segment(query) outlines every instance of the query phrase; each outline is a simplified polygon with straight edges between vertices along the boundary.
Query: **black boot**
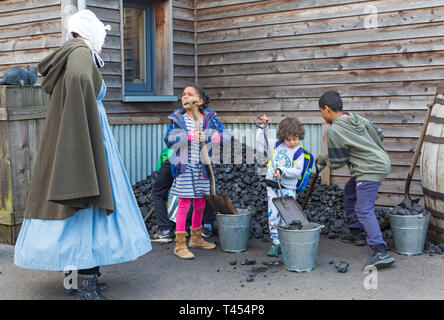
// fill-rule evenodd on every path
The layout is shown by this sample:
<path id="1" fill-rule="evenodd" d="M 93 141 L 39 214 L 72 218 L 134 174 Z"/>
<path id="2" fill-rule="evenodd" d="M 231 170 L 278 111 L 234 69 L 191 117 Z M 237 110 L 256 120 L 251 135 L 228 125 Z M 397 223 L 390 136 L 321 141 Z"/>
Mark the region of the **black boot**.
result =
<path id="1" fill-rule="evenodd" d="M 350 233 L 343 236 L 339 239 L 343 242 L 356 244 L 354 245 L 358 246 L 362 246 L 366 244 L 366 240 L 364 236 L 362 236 L 362 230 L 360 229 L 350 228 Z"/>
<path id="2" fill-rule="evenodd" d="M 89 275 L 84 275 L 80 274 L 79 277 L 78 281 L 79 287 L 76 293 L 76 300 L 108 300 L 98 292 L 96 284 L 97 284 L 97 279 L 98 275 L 97 274 Z"/>
<path id="3" fill-rule="evenodd" d="M 104 283 L 98 281 L 98 279 L 101 275 L 101 273 L 99 273 L 97 277 L 96 288 L 98 292 L 103 292 L 107 290 L 108 290 L 108 285 Z M 68 296 L 72 296 L 76 295 L 77 291 L 78 290 L 73 288 L 67 289 L 65 287 L 64 292 L 64 294 Z M 65 278 L 66 277 L 70 274 L 65 274 Z M 72 284 L 71 281 L 70 284 Z"/>

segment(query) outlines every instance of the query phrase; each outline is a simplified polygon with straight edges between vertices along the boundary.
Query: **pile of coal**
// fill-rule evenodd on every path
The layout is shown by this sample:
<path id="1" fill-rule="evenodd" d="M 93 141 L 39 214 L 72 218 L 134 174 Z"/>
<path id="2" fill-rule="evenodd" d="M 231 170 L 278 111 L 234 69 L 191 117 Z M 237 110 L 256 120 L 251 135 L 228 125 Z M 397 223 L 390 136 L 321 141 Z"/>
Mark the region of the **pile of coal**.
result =
<path id="1" fill-rule="evenodd" d="M 428 211 L 416 203 L 414 203 L 409 199 L 404 199 L 400 204 L 389 211 L 390 214 L 397 215 L 405 215 L 403 216 L 410 215 L 424 215 L 428 214 Z"/>
<path id="2" fill-rule="evenodd" d="M 157 220 L 152 210 L 154 206 L 152 195 L 152 190 L 159 172 L 155 171 L 149 176 L 142 180 L 137 182 L 136 184 L 132 186 L 135 197 L 142 215 L 145 218 L 151 211 L 150 217 L 147 219 L 146 224 L 147 229 L 151 238 L 155 235 L 153 234 L 160 231 L 157 222 Z"/>
<path id="3" fill-rule="evenodd" d="M 444 253 L 444 244 L 442 244 L 436 245 L 429 241 L 426 241 L 424 251 L 424 253 L 429 255 L 432 256 L 436 254 L 440 255 Z"/>
<path id="4" fill-rule="evenodd" d="M 258 164 L 252 156 L 254 149 L 233 139 L 231 146 L 231 163 L 223 164 L 222 152 L 221 157 L 214 166 L 214 172 L 216 180 L 216 194 L 223 195 L 228 195 L 237 208 L 249 208 L 252 212 L 252 219 L 250 229 L 250 236 L 265 241 L 269 241 L 267 194 L 265 179 L 266 165 Z M 316 223 L 324 226 L 321 233 L 331 239 L 346 237 L 350 232 L 347 226 L 347 221 L 344 204 L 344 193 L 336 184 L 328 185 L 320 183 L 322 178 L 318 177 L 304 212 L 310 222 Z M 387 213 L 400 214 L 424 214 L 425 210 L 418 205 L 406 200 L 398 206 L 392 209 L 384 207 L 375 207 L 375 213 L 382 230 L 383 237 L 389 249 L 393 249 L 393 240 L 392 233 L 389 227 Z M 146 217 L 153 207 L 153 202 L 151 192 L 157 177 L 157 172 L 153 172 L 150 176 L 134 185 L 133 190 L 143 217 Z M 148 231 L 151 237 L 159 230 L 155 215 L 151 214 L 146 223 Z M 429 254 L 439 254 L 443 252 L 444 248 L 432 244 L 427 242 L 425 251 Z M 297 201 L 302 206 L 313 178 L 314 173 L 309 180 L 306 189 L 298 193 Z M 290 228 L 303 228 L 300 226 L 290 226 Z"/>

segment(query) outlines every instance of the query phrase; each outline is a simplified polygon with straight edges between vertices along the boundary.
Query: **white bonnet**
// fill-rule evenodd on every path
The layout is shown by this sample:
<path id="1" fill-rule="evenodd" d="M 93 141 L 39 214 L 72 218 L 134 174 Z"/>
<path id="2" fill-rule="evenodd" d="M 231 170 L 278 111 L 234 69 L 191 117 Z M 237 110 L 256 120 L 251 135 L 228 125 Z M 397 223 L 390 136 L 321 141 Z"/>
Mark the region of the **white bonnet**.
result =
<path id="1" fill-rule="evenodd" d="M 111 30 L 111 25 L 104 25 L 96 16 L 92 11 L 88 10 L 81 10 L 69 17 L 67 24 L 68 32 L 70 35 L 73 31 L 78 34 L 82 37 L 87 39 L 91 41 L 93 46 L 93 50 L 97 52 L 100 51 L 101 48 L 106 36 L 106 32 Z"/>

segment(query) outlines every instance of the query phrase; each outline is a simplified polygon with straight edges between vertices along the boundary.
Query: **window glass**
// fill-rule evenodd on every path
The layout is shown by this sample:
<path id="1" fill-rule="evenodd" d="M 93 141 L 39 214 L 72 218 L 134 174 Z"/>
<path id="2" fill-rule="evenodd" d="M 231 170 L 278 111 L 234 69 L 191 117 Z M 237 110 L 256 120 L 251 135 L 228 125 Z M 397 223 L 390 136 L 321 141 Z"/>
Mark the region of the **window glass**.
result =
<path id="1" fill-rule="evenodd" d="M 136 84 L 141 84 L 146 83 L 147 79 L 146 74 L 146 41 L 145 33 L 146 35 L 145 18 L 145 10 L 137 8 L 124 7 L 124 52 L 125 82 Z"/>

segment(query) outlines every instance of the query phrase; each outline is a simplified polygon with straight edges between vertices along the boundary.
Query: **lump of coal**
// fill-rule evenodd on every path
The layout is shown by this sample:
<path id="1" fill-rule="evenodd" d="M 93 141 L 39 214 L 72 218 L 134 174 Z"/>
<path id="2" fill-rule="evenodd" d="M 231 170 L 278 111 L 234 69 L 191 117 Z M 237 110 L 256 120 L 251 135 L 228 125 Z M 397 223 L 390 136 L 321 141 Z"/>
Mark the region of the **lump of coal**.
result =
<path id="1" fill-rule="evenodd" d="M 344 261 L 340 261 L 335 264 L 335 266 L 338 272 L 342 273 L 346 273 L 348 270 L 349 265 L 348 263 Z"/>
<path id="2" fill-rule="evenodd" d="M 244 265 L 252 265 L 256 264 L 256 259 L 254 258 L 246 258 L 244 263 L 246 264 Z"/>
<path id="3" fill-rule="evenodd" d="M 259 273 L 266 272 L 268 269 L 265 267 L 256 267 L 252 268 L 251 272 L 253 273 L 257 273 L 255 274 Z"/>
<path id="4" fill-rule="evenodd" d="M 301 230 L 302 228 L 302 223 L 299 221 L 293 221 L 289 226 L 288 224 L 288 229 L 291 230 Z"/>
<path id="5" fill-rule="evenodd" d="M 428 213 L 428 211 L 417 204 L 412 202 L 410 199 L 404 199 L 400 204 L 389 211 L 390 214 L 395 215 L 401 215 L 405 216 L 412 215 L 424 215 Z"/>

